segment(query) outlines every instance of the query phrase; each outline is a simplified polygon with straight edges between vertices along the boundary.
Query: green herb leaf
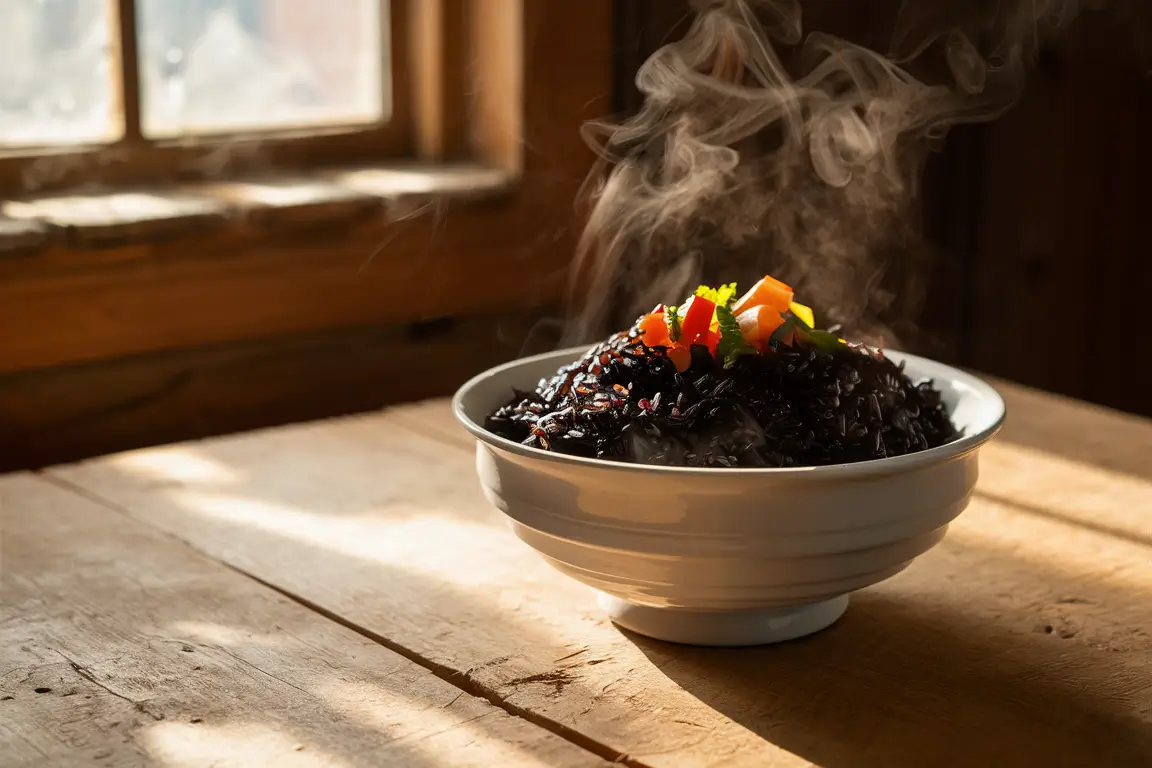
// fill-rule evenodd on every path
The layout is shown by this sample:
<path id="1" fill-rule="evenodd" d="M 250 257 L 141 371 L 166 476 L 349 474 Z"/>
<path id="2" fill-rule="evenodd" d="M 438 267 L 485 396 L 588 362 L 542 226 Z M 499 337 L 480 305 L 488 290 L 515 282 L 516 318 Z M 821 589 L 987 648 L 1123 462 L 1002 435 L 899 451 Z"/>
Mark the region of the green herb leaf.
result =
<path id="1" fill-rule="evenodd" d="M 785 319 L 783 323 L 774 330 L 769 339 L 769 345 L 773 350 L 777 349 L 789 332 L 795 329 L 802 322 L 789 311 L 782 313 Z"/>
<path id="2" fill-rule="evenodd" d="M 737 297 L 737 283 L 733 282 L 714 289 L 704 285 L 698 287 L 695 295 L 710 300 L 718 306 L 731 307 L 734 303 Z"/>
<path id="3" fill-rule="evenodd" d="M 784 312 L 785 322 L 774 331 L 770 338 L 769 342 L 772 348 L 776 349 L 790 331 L 794 331 L 796 339 L 808 347 L 823 351 L 834 351 L 846 348 L 845 343 L 835 334 L 825 331 L 813 329 L 803 320 L 795 315 L 790 311 Z"/>
<path id="4" fill-rule="evenodd" d="M 717 304 L 715 314 L 718 322 L 720 337 L 717 347 L 717 356 L 723 360 L 725 365 L 732 363 L 739 357 L 746 354 L 757 354 L 757 350 L 745 341 L 739 323 L 731 309 L 727 305 Z"/>
<path id="5" fill-rule="evenodd" d="M 798 338 L 807 346 L 824 351 L 835 351 L 846 348 L 845 343 L 835 334 L 824 331 L 811 329 L 802 323 L 798 323 L 796 331 Z"/>
<path id="6" fill-rule="evenodd" d="M 673 342 L 678 341 L 681 335 L 681 318 L 679 314 L 679 308 L 674 305 L 666 305 L 664 313 L 665 322 L 668 328 L 669 336 Z"/>

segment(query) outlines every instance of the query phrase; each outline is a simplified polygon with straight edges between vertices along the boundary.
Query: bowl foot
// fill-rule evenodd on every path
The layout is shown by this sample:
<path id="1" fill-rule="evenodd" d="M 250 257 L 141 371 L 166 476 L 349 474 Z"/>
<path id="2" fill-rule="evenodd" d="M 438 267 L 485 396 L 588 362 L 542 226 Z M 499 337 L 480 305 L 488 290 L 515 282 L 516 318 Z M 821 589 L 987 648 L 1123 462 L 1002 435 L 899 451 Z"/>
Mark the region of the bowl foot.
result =
<path id="1" fill-rule="evenodd" d="M 822 602 L 763 611 L 735 612 L 715 612 L 653 607 L 637 605 L 600 592 L 597 602 L 614 623 L 623 628 L 655 639 L 688 645 L 734 647 L 775 643 L 799 638 L 825 629 L 839 619 L 847 608 L 849 598 L 846 594 Z"/>

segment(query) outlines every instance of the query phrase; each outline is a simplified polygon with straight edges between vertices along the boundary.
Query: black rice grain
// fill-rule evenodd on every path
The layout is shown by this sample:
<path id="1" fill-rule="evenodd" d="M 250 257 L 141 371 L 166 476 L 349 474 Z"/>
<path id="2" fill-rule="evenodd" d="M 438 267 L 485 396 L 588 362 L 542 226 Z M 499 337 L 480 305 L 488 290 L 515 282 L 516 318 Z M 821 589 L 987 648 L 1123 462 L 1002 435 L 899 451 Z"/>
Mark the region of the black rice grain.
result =
<path id="1" fill-rule="evenodd" d="M 691 367 L 681 375 L 662 348 L 649 348 L 636 337 L 634 328 L 597 345 L 530 393 L 518 392 L 486 420 L 486 429 L 508 439 L 560 453 L 635 463 L 705 467 L 775 467 L 816 466 L 864 461 L 912 453 L 947 443 L 958 436 L 931 382 L 912 382 L 897 365 L 877 351 L 858 346 L 835 352 L 785 348 L 770 354 L 744 356 L 724 367 L 702 346 L 692 347 Z"/>

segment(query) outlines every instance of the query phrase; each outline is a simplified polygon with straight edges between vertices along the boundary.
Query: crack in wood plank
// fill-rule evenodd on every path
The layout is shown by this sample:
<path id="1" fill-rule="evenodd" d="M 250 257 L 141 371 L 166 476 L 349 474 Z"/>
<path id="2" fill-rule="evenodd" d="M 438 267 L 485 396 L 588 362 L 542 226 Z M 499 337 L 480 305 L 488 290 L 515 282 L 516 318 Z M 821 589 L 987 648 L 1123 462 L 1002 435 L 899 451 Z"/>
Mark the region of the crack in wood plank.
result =
<path id="1" fill-rule="evenodd" d="M 221 646 L 213 646 L 214 650 L 224 653 L 247 667 L 252 669 L 276 681 L 293 688 L 308 696 L 312 695 L 309 691 L 297 685 L 263 669 L 257 665 L 233 653 L 227 649 Z"/>
<path id="2" fill-rule="evenodd" d="M 558 663 L 567 660 L 576 656 L 588 652 L 589 648 L 586 647 L 581 649 L 562 657 L 555 659 L 553 663 Z"/>
<path id="3" fill-rule="evenodd" d="M 559 696 L 565 688 L 576 680 L 564 667 L 554 670 L 516 678 L 503 683 L 501 688 L 513 688 L 524 685 L 541 684 L 552 687 L 554 694 Z"/>
<path id="4" fill-rule="evenodd" d="M 416 742 L 425 741 L 452 731 L 481 719 L 495 714 L 495 711 L 490 711 L 472 717 L 447 727 L 413 738 L 410 736 L 403 736 L 393 740 L 393 744 L 409 740 Z"/>
<path id="5" fill-rule="evenodd" d="M 161 721 L 167 718 L 164 713 L 152 711 L 145 702 L 139 701 L 124 695 L 98 680 L 91 671 L 57 649 L 56 654 L 61 656 L 79 676 L 113 696 L 127 702 L 137 711 L 150 717 L 155 721 Z"/>

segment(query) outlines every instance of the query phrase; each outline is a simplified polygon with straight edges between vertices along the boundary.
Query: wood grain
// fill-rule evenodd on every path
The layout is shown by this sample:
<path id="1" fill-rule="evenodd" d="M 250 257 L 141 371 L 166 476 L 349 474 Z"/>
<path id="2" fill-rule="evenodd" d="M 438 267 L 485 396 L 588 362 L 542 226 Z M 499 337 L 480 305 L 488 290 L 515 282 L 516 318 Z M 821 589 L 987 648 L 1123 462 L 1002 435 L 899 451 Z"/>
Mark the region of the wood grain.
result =
<path id="1" fill-rule="evenodd" d="M 51 476 L 95 494 L 234 566 L 464 676 L 494 699 L 576 732 L 642 766 L 1084 766 L 1145 766 L 1152 751 L 1152 539 L 1149 533 L 1152 481 L 1147 466 L 1118 464 L 1125 446 L 1136 453 L 1152 442 L 1152 424 L 1067 403 L 1050 404 L 1026 391 L 1005 388 L 1014 411 L 1011 430 L 986 451 L 978 497 L 941 545 L 896 578 L 856 594 L 846 616 L 829 631 L 795 643 L 758 649 L 712 650 L 671 646 L 619 631 L 599 615 L 591 592 L 554 572 L 511 536 L 477 490 L 471 445 L 439 400 L 366 416 L 118 456 L 52 471 Z M 1061 450 L 1087 433 L 1097 436 L 1073 454 Z"/>
<path id="2" fill-rule="evenodd" d="M 468 90 L 465 85 L 469 67 L 474 58 L 468 44 L 469 18 L 472 13 L 491 15 L 491 9 L 475 9 L 475 3 L 467 0 L 423 0 L 413 4 L 410 11 L 409 36 L 412 55 L 407 68 L 413 79 L 415 133 L 417 138 L 416 157 L 423 160 L 436 161 L 468 155 L 466 140 L 469 105 Z"/>
<path id="3" fill-rule="evenodd" d="M 433 395 L 448 396 L 471 375 L 516 356 L 541 338 L 537 314 L 506 313 L 437 318 L 416 324 L 361 327 L 291 335 L 272 339 L 173 350 L 72 366 L 0 375 L 0 472 L 32 468 L 173 441 L 196 439 L 235 431 L 348 414 Z"/>
<path id="4" fill-rule="evenodd" d="M 608 764 L 569 742 L 461 690 L 393 652 L 192 551 L 167 536 L 40 479 L 26 475 L 1 478 L 4 612 L 0 620 L 0 765 L 10 768 L 50 765 L 279 766 L 440 765 L 593 766 Z"/>
<path id="5" fill-rule="evenodd" d="M 534 74 L 525 70 L 526 63 L 549 55 L 546 51 L 531 52 L 524 49 L 529 40 L 550 37 L 547 20 L 538 21 L 534 10 L 520 0 L 486 0 L 482 5 L 473 4 L 470 8 L 469 38 L 466 42 L 472 54 L 472 64 L 466 86 L 473 93 L 467 127 L 469 143 L 477 158 L 494 167 L 517 173 L 522 172 L 526 164 L 526 154 L 539 154 L 534 145 L 536 139 L 525 135 L 526 124 L 537 129 L 543 116 L 524 111 L 525 84 Z M 581 6 L 589 14 L 585 20 L 590 29 L 600 30 L 601 34 L 582 38 L 608 62 L 611 53 L 606 32 L 614 27 L 615 16 L 609 17 L 608 3 L 594 3 Z M 607 95 L 612 87 L 606 80 L 601 87 L 605 89 L 596 101 L 601 112 L 608 108 Z M 535 83 L 531 92 L 536 93 L 548 84 L 549 72 L 543 71 L 545 81 Z M 591 62 L 584 62 L 568 71 L 575 74 Z M 572 36 L 575 43 L 580 41 L 578 33 Z M 609 70 L 604 68 L 599 75 L 606 75 Z M 533 27 L 526 27 L 526 21 L 531 21 Z"/>
<path id="6" fill-rule="evenodd" d="M 143 244 L 106 253 L 49 252 L 22 267 L 19 279 L 5 280 L 5 267 L 17 261 L 0 261 L 0 328 L 15 329 L 0 335 L 0 372 L 34 369 L 161 350 L 360 325 L 386 324 L 442 315 L 539 306 L 559 296 L 566 256 L 556 241 L 563 236 L 564 215 L 541 213 L 540 228 L 527 234 L 478 202 L 456 209 L 448 203 L 440 215 L 429 213 L 385 227 L 376 216 L 344 225 L 341 236 L 334 238 L 330 227 L 269 232 L 209 231 L 175 241 Z"/>

